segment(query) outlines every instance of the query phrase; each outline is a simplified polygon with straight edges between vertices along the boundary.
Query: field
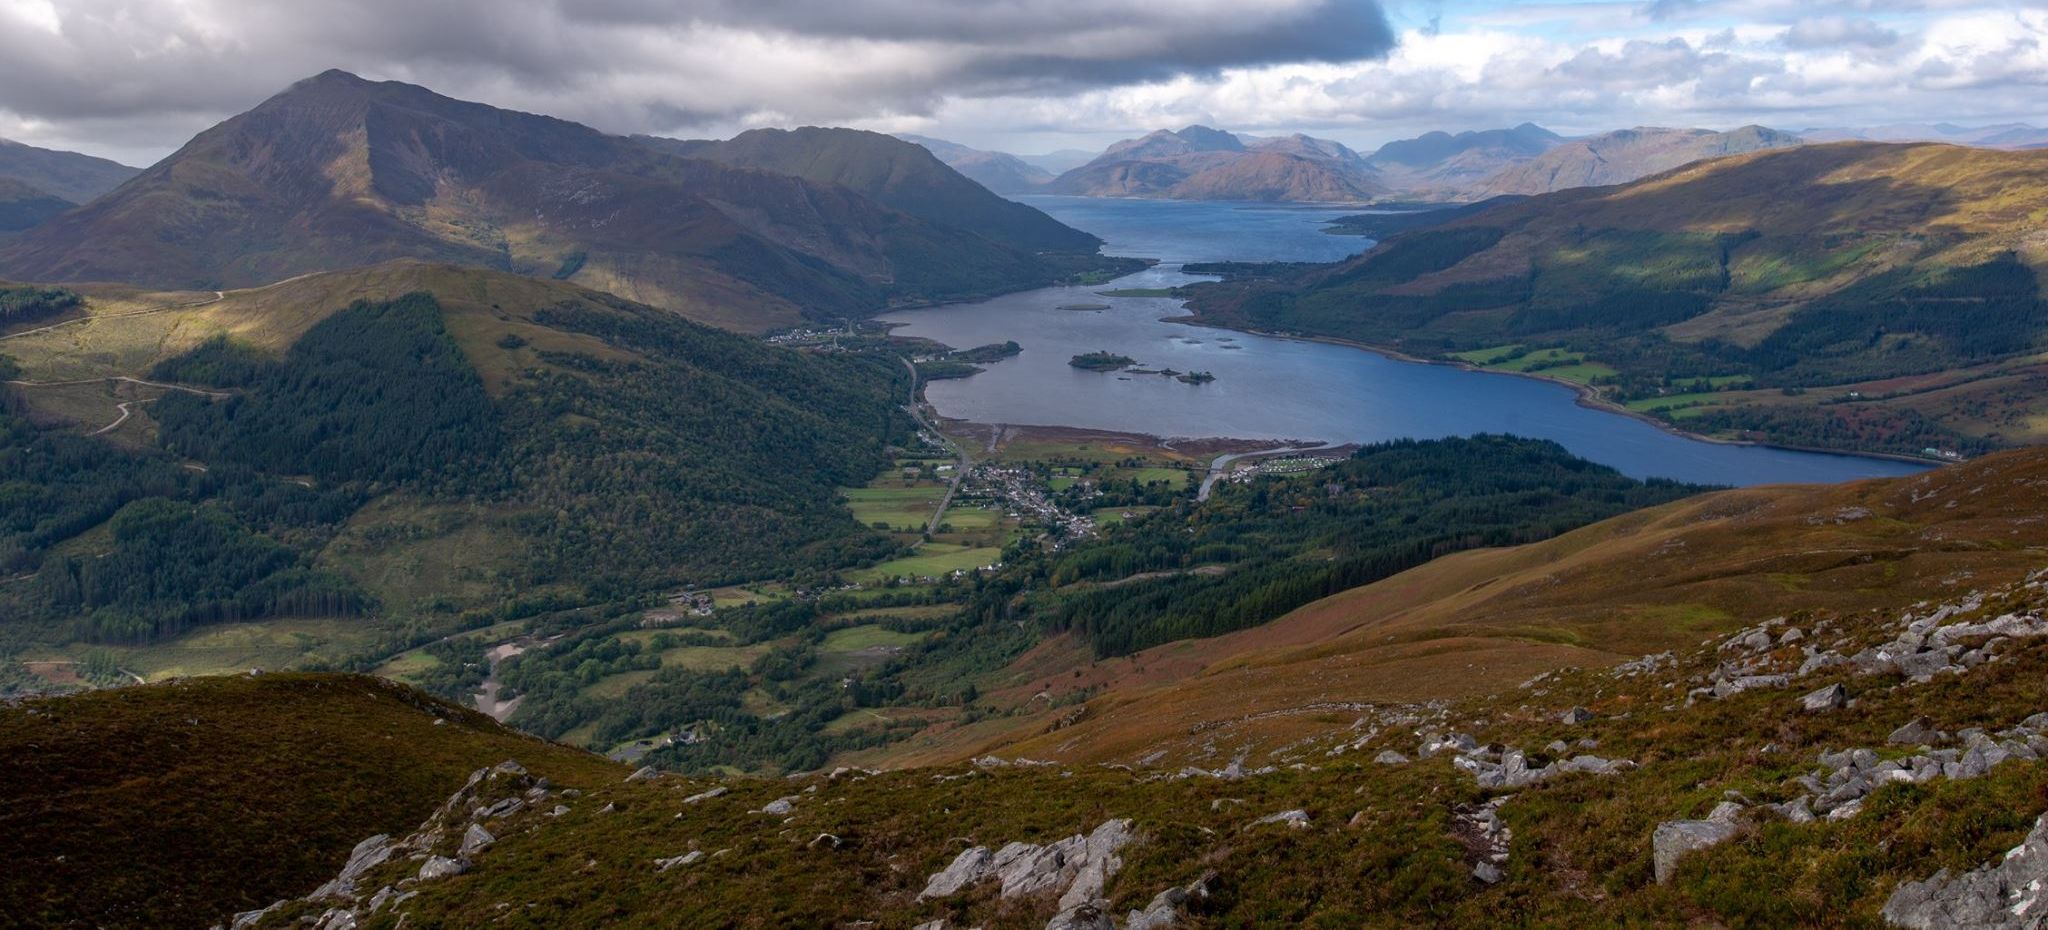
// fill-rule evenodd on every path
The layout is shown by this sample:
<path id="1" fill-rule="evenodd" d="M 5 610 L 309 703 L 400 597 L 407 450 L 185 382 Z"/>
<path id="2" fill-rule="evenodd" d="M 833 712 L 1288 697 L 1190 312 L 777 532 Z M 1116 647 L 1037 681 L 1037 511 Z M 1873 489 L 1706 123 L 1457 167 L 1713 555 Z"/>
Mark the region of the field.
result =
<path id="1" fill-rule="evenodd" d="M 1591 385 L 1596 381 L 1615 377 L 1619 373 L 1610 366 L 1587 360 L 1583 354 L 1559 348 L 1527 349 L 1520 345 L 1507 345 L 1456 353 L 1450 356 L 1487 370 L 1543 375 L 1583 385 Z"/>
<path id="2" fill-rule="evenodd" d="M 976 547 L 938 542 L 920 543 L 915 555 L 883 562 L 873 567 L 846 572 L 847 576 L 857 581 L 872 582 L 895 578 L 943 577 L 955 571 L 969 571 L 1000 561 L 1002 551 L 1000 547 Z"/>
<path id="3" fill-rule="evenodd" d="M 178 677 L 245 673 L 254 668 L 277 670 L 314 662 L 337 662 L 373 645 L 381 636 L 384 627 L 374 621 L 358 619 L 279 619 L 206 626 L 162 642 L 142 646 L 73 644 L 59 648 L 38 648 L 22 654 L 23 661 L 77 661 L 90 651 L 104 651 L 120 668 L 150 681 Z"/>

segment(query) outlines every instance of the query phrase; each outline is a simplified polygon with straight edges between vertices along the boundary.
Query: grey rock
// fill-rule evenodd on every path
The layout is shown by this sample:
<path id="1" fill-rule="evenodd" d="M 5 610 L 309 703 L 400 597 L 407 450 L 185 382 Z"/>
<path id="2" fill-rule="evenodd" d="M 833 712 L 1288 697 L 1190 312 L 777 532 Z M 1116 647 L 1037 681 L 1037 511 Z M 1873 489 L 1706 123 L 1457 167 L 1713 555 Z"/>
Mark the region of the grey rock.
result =
<path id="1" fill-rule="evenodd" d="M 758 813 L 780 816 L 793 812 L 795 801 L 799 800 L 800 796 L 787 796 L 766 804 Z"/>
<path id="2" fill-rule="evenodd" d="M 722 796 L 728 792 L 728 788 L 724 786 L 718 786 L 685 798 L 683 804 L 694 804 Z"/>
<path id="3" fill-rule="evenodd" d="M 2041 817 L 2021 845 L 2008 852 L 2000 863 L 1988 864 L 1958 877 L 1944 869 L 1924 881 L 1902 883 L 1883 906 L 1882 915 L 1892 924 L 1917 930 L 1957 928 L 1964 930 L 1990 930 L 1998 928 L 2039 928 L 2048 923 L 2048 910 L 2042 898 L 2048 895 L 2048 814 Z"/>
<path id="4" fill-rule="evenodd" d="M 1378 764 L 1393 765 L 1404 764 L 1410 762 L 1410 758 L 1394 750 L 1385 750 L 1378 754 L 1373 761 Z"/>
<path id="5" fill-rule="evenodd" d="M 1157 894 L 1143 910 L 1131 910 L 1126 918 L 1124 930 L 1166 930 L 1180 925 L 1184 908 L 1191 901 L 1206 898 L 1209 892 L 1205 880 L 1199 880 L 1184 887 L 1170 888 Z"/>
<path id="6" fill-rule="evenodd" d="M 1046 924 L 1046 930 L 1116 930 L 1115 923 L 1110 916 L 1094 904 L 1085 904 L 1059 912 Z"/>
<path id="7" fill-rule="evenodd" d="M 1653 833 L 1653 870 L 1657 883 L 1667 883 L 1675 873 L 1676 868 L 1682 858 L 1689 853 L 1717 845 L 1732 838 L 1739 828 L 1733 823 L 1714 820 L 1669 821 L 1659 825 Z"/>
<path id="8" fill-rule="evenodd" d="M 1568 725 L 1576 725 L 1586 723 L 1595 719 L 1595 715 L 1589 710 L 1583 707 L 1574 707 L 1561 714 L 1561 721 Z"/>
<path id="9" fill-rule="evenodd" d="M 1924 745 L 1934 741 L 1936 732 L 1927 717 L 1918 717 L 1891 732 L 1887 738 L 1887 743 L 1895 745 Z"/>
<path id="10" fill-rule="evenodd" d="M 495 841 L 495 837 L 481 826 L 476 824 L 470 824 L 466 830 L 460 848 L 461 857 L 467 858 L 484 850 Z"/>
<path id="11" fill-rule="evenodd" d="M 692 850 L 681 855 L 664 859 L 654 860 L 658 872 L 666 872 L 673 868 L 691 865 L 703 859 L 706 855 L 700 850 Z"/>
<path id="12" fill-rule="evenodd" d="M 418 877 L 422 881 L 461 875 L 469 870 L 471 864 L 465 860 L 445 857 L 436 855 L 429 857 L 419 870 Z"/>
<path id="13" fill-rule="evenodd" d="M 1490 861 L 1482 861 L 1473 866 L 1472 873 L 1474 878 L 1483 883 L 1489 885 L 1496 884 L 1504 879 L 1505 875 L 1499 867 Z"/>
<path id="14" fill-rule="evenodd" d="M 388 860 L 394 851 L 390 836 L 386 834 L 377 834 L 366 839 L 356 845 L 342 869 L 335 878 L 323 884 L 310 895 L 308 900 L 316 901 L 340 898 L 353 899 L 356 895 L 356 883 L 364 874 Z"/>
<path id="15" fill-rule="evenodd" d="M 629 775 L 625 780 L 629 782 L 645 781 L 654 779 L 659 776 L 659 772 L 651 766 L 643 766 Z"/>
<path id="16" fill-rule="evenodd" d="M 988 874 L 992 856 L 988 847 L 977 846 L 964 851 L 945 869 L 929 877 L 926 886 L 919 896 L 920 900 L 950 896 Z"/>
<path id="17" fill-rule="evenodd" d="M 1271 824 L 1284 824 L 1291 828 L 1297 829 L 1308 828 L 1311 824 L 1311 819 L 1304 809 L 1294 809 L 1273 814 L 1258 819 L 1255 823 L 1260 825 Z"/>
<path id="18" fill-rule="evenodd" d="M 1801 700 L 1803 709 L 1808 712 L 1822 712 L 1841 708 L 1847 705 L 1847 691 L 1841 684 L 1834 684 L 1805 695 Z"/>

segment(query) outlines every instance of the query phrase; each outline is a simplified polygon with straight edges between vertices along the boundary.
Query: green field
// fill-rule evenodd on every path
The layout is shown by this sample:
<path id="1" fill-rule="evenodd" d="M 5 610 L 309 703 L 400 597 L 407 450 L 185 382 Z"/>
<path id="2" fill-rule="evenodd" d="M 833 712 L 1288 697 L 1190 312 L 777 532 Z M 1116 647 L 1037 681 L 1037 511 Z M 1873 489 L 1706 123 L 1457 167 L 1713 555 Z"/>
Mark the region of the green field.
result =
<path id="1" fill-rule="evenodd" d="M 1524 351 L 1522 345 L 1514 344 L 1451 354 L 1452 357 L 1489 370 L 1541 375 L 1581 384 L 1589 384 L 1598 379 L 1615 377 L 1618 371 L 1602 363 L 1588 361 L 1583 354 L 1559 348 L 1549 348 Z"/>
<path id="2" fill-rule="evenodd" d="M 935 483 L 902 487 L 899 479 L 896 487 L 841 488 L 841 493 L 855 518 L 864 525 L 885 524 L 892 530 L 913 532 L 923 530 L 945 493 L 945 488 Z"/>
<path id="3" fill-rule="evenodd" d="M 848 577 L 861 582 L 878 581 L 894 577 L 941 577 L 956 571 L 973 570 L 1000 560 L 1002 550 L 998 547 L 971 547 L 955 544 L 928 542 L 919 546 L 916 555 L 884 562 L 872 567 L 848 572 Z"/>
<path id="4" fill-rule="evenodd" d="M 834 630 L 827 635 L 820 647 L 824 652 L 850 652 L 877 647 L 904 647 L 915 643 L 924 638 L 920 634 L 895 631 L 878 625 L 861 625 Z"/>
<path id="5" fill-rule="evenodd" d="M 105 650 L 122 669 L 152 681 L 175 677 L 245 673 L 253 668 L 277 670 L 299 666 L 309 661 L 337 661 L 374 644 L 382 629 L 372 621 L 348 618 L 288 619 L 204 626 L 182 636 L 144 646 L 78 644 L 57 649 L 22 654 L 24 660 L 56 659 L 77 661 L 87 650 Z"/>

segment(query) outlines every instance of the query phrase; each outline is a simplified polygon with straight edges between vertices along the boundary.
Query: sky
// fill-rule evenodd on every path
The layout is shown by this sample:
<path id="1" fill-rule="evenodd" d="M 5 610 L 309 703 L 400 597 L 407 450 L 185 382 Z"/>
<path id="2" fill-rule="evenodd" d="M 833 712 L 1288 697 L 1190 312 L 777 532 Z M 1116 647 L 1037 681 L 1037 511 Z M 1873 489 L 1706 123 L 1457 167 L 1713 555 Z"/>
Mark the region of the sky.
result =
<path id="1" fill-rule="evenodd" d="M 1364 148 L 1426 131 L 1494 128 L 1530 121 L 1570 135 L 1641 125 L 1729 128 L 1754 122 L 1783 129 L 1923 122 L 2048 124 L 2048 0 L 1145 0 L 0 0 L 0 137 L 148 165 L 199 131 L 327 68 L 422 84 L 451 96 L 572 119 L 612 132 L 718 138 L 759 126 L 830 125 L 919 133 L 1013 153 L 1096 148 L 1146 131 L 1201 123 L 1256 135 L 1304 131 Z"/>

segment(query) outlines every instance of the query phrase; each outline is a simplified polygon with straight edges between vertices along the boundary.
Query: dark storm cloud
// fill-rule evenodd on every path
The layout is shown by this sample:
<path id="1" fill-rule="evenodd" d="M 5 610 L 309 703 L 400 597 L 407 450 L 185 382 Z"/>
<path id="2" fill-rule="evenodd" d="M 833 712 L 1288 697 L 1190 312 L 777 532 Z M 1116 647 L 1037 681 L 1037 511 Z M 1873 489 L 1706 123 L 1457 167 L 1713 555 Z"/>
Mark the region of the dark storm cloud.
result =
<path id="1" fill-rule="evenodd" d="M 547 0 L 5 0 L 0 3 L 0 109 L 42 126 L 137 119 L 216 118 L 246 107 L 299 78 L 329 67 L 428 84 L 445 92 L 592 121 L 614 130 L 664 129 L 683 121 L 767 113 L 829 122 L 929 111 L 947 97 L 1070 92 L 1269 63 L 1348 61 L 1382 56 L 1395 42 L 1386 17 L 1373 0 Z"/>

